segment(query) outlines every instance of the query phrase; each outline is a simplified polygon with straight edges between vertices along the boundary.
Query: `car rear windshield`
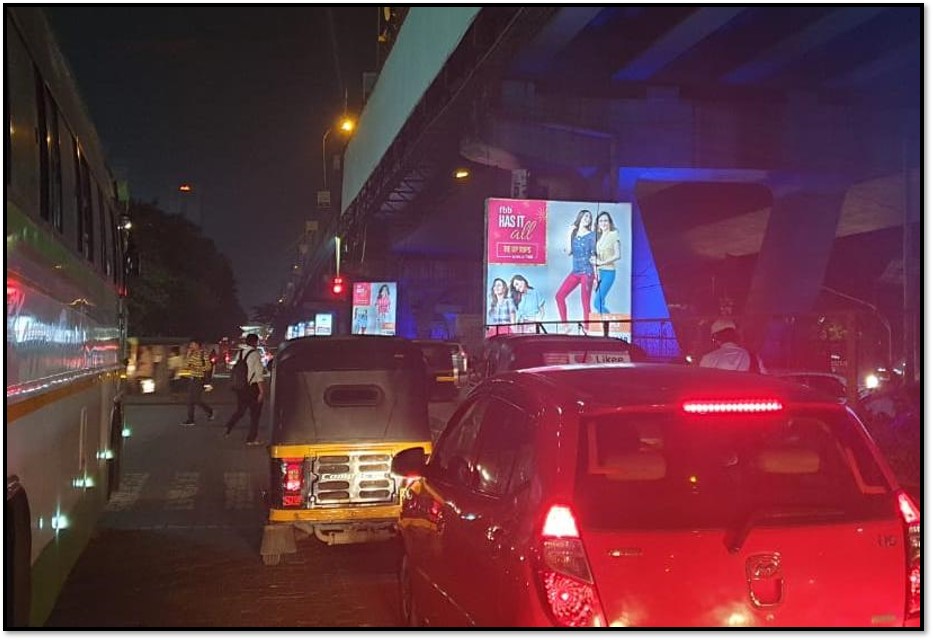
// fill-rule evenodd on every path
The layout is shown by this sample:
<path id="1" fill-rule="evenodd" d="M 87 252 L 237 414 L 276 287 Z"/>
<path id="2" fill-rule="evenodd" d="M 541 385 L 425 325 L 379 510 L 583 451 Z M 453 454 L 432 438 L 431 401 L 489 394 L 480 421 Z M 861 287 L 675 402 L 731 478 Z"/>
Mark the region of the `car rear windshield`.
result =
<path id="1" fill-rule="evenodd" d="M 380 343 L 378 337 L 371 340 L 342 343 L 338 341 L 296 346 L 284 351 L 280 356 L 276 366 L 280 373 L 306 371 L 345 371 L 423 369 L 423 359 L 420 352 L 415 348 Z"/>
<path id="2" fill-rule="evenodd" d="M 660 412 L 624 413 L 583 419 L 574 504 L 584 525 L 594 528 L 660 529 L 703 528 L 727 528 L 758 510 L 807 510 L 826 514 L 827 520 L 859 520 L 891 517 L 894 512 L 891 490 L 866 443 L 847 414 L 830 410 L 810 410 L 758 416 L 697 416 Z"/>
<path id="3" fill-rule="evenodd" d="M 628 345 L 620 341 L 600 341 L 596 344 L 583 340 L 578 342 L 547 344 L 522 345 L 516 348 L 513 361 L 512 369 L 523 369 L 536 367 L 585 363 L 603 363 L 632 362 Z"/>

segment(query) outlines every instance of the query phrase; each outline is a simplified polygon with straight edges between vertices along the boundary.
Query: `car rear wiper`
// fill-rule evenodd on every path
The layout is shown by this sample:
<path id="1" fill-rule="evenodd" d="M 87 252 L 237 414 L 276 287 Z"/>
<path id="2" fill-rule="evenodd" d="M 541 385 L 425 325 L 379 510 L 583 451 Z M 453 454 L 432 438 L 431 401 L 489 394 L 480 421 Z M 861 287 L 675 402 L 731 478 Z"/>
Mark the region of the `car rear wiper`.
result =
<path id="1" fill-rule="evenodd" d="M 739 552 L 754 526 L 764 521 L 777 521 L 802 518 L 807 519 L 820 519 L 827 516 L 836 517 L 845 515 L 844 511 L 835 507 L 821 506 L 771 506 L 753 509 L 738 522 L 737 526 L 727 531 L 724 542 L 728 551 L 734 554 Z"/>

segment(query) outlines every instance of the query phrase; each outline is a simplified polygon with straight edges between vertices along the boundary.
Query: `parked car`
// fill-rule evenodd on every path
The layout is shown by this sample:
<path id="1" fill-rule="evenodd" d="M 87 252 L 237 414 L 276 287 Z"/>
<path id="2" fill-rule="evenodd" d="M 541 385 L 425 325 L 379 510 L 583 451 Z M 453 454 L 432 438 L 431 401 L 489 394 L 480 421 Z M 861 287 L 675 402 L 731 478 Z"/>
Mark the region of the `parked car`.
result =
<path id="1" fill-rule="evenodd" d="M 399 580 L 403 619 L 414 626 L 815 627 L 920 626 L 920 509 L 901 488 L 854 411 L 828 397 L 767 376 L 673 365 L 638 364 L 548 367 L 507 373 L 487 380 L 474 389 L 452 417 L 427 462 L 420 447 L 398 453 L 392 471 L 412 483 L 404 494 L 400 524 L 403 546 Z"/>
<path id="2" fill-rule="evenodd" d="M 468 373 L 467 364 L 467 357 L 462 345 L 456 342 L 428 340 L 415 340 L 414 343 L 421 349 L 426 362 L 429 380 L 431 384 L 431 397 L 439 399 L 448 399 L 456 396 L 460 387 L 466 382 Z"/>
<path id="3" fill-rule="evenodd" d="M 401 482 L 389 472 L 393 454 L 415 446 L 430 451 L 431 439 L 428 417 L 424 360 L 419 349 L 406 339 L 376 336 L 317 336 L 288 340 L 278 350 L 272 373 L 269 511 L 260 551 L 264 564 L 278 564 L 282 554 L 295 552 L 294 529 L 298 529 L 328 544 L 374 541 L 394 538 L 400 509 Z"/>
<path id="4" fill-rule="evenodd" d="M 482 377 L 487 377 L 508 371 L 544 366 L 584 363 L 594 364 L 626 362 L 643 362 L 648 358 L 642 348 L 617 338 L 598 336 L 578 336 L 558 334 L 503 334 L 487 338 L 484 344 Z"/>

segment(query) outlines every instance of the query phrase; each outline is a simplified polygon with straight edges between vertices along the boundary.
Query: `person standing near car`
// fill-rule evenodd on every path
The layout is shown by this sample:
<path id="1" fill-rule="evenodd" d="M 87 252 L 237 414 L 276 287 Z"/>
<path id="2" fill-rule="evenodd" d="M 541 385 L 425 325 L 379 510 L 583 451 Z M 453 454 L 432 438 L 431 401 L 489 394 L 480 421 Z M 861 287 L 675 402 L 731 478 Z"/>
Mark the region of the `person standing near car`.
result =
<path id="1" fill-rule="evenodd" d="M 214 419 L 214 410 L 202 400 L 206 376 L 210 368 L 210 358 L 203 348 L 201 340 L 194 337 L 189 343 L 184 367 L 190 372 L 187 406 L 187 418 L 181 426 L 195 426 L 194 416 L 195 406 L 199 406 L 207 413 L 209 422 Z"/>
<path id="2" fill-rule="evenodd" d="M 713 368 L 760 373 L 766 373 L 765 369 L 757 355 L 753 354 L 747 349 L 739 345 L 736 324 L 730 319 L 721 318 L 713 322 L 710 331 L 712 341 L 717 348 L 703 356 L 700 362 L 701 367 Z"/>
<path id="3" fill-rule="evenodd" d="M 226 424 L 225 437 L 229 436 L 236 424 L 248 409 L 250 414 L 250 427 L 246 442 L 247 446 L 254 446 L 263 444 L 258 440 L 259 420 L 265 395 L 264 371 L 261 355 L 258 348 L 259 335 L 251 333 L 246 336 L 245 343 L 240 349 L 231 376 L 237 399 L 237 408 Z M 238 388 L 237 379 L 240 374 L 236 368 L 245 365 L 245 378 L 243 387 Z"/>

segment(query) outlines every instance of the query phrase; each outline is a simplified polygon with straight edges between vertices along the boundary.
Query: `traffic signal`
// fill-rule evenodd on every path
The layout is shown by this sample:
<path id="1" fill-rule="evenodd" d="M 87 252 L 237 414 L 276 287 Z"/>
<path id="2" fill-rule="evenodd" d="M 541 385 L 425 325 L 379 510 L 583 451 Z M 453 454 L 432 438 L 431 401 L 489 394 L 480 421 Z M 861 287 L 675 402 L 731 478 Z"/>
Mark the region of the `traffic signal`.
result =
<path id="1" fill-rule="evenodd" d="M 334 296 L 338 296 L 342 295 L 345 290 L 345 286 L 344 279 L 340 276 L 336 276 L 332 278 L 331 286 L 331 290 Z"/>

